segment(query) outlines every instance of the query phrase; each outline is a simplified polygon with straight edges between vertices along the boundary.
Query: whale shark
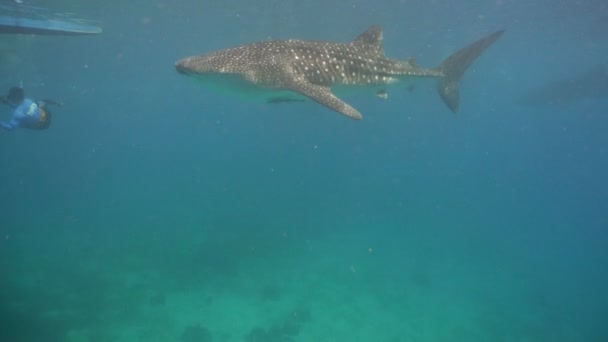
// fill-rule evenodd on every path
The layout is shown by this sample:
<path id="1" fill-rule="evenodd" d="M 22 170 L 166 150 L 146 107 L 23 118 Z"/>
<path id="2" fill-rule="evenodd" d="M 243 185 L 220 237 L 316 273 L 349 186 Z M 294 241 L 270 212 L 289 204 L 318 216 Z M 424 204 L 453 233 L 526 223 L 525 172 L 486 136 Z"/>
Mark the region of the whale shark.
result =
<path id="1" fill-rule="evenodd" d="M 361 113 L 337 96 L 359 90 L 364 90 L 384 99 L 387 95 L 387 88 L 401 84 L 410 85 L 412 80 L 420 78 L 438 78 L 437 90 L 444 103 L 455 113 L 460 109 L 459 81 L 469 66 L 491 45 L 503 34 L 504 30 L 496 31 L 455 52 L 435 68 L 420 67 L 413 58 L 397 60 L 386 57 L 383 46 L 383 30 L 378 26 L 373 26 L 348 43 L 299 40 L 280 40 L 262 41 L 178 60 L 175 64 L 177 72 L 194 78 L 201 84 L 217 91 L 272 103 L 299 101 L 310 99 L 352 119 L 362 119 Z"/>
<path id="2" fill-rule="evenodd" d="M 558 106 L 573 103 L 585 99 L 591 99 L 608 98 L 608 73 L 603 65 L 596 65 L 579 74 L 568 78 L 554 80 L 532 89 L 525 94 L 521 99 L 520 104 L 534 106 L 543 106 L 547 105 Z"/>

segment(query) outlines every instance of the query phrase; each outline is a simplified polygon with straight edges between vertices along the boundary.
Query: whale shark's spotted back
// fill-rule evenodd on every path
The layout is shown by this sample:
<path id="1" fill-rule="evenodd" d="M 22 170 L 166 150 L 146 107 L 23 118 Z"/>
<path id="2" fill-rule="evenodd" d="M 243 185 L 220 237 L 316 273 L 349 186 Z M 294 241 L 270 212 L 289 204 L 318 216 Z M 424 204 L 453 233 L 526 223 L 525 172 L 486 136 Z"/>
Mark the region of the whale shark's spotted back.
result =
<path id="1" fill-rule="evenodd" d="M 458 104 L 457 81 L 468 66 L 481 52 L 501 35 L 502 31 L 493 34 L 456 53 L 438 68 L 432 69 L 419 68 L 413 61 L 398 61 L 387 58 L 384 54 L 382 43 L 383 37 L 382 30 L 375 25 L 350 43 L 290 40 L 259 42 L 199 56 L 182 59 L 176 63 L 177 70 L 185 74 L 196 75 L 203 79 L 207 78 L 212 82 L 219 82 L 219 78 L 210 76 L 225 76 L 229 79 L 240 78 L 254 88 L 268 91 L 268 101 L 281 98 L 280 92 L 289 91 L 303 95 L 352 118 L 361 119 L 360 113 L 334 95 L 330 89 L 340 86 L 364 86 L 376 88 L 388 86 L 408 77 L 438 77 L 443 79 L 439 91 L 448 105 L 455 110 Z M 244 91 L 248 88 L 241 85 L 232 87 Z"/>

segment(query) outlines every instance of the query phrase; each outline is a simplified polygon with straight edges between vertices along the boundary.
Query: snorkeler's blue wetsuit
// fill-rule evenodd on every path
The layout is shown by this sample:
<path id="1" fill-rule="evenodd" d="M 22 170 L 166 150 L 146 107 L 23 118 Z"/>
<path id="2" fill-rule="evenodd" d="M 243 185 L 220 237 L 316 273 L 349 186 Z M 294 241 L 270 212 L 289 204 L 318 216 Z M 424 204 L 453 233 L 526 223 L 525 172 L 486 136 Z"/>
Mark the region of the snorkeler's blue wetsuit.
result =
<path id="1" fill-rule="evenodd" d="M 42 128 L 47 120 L 47 113 L 42 109 L 31 99 L 25 99 L 21 104 L 14 109 L 13 115 L 11 121 L 7 123 L 0 122 L 0 126 L 6 130 L 12 130 L 20 127 L 38 129 Z"/>

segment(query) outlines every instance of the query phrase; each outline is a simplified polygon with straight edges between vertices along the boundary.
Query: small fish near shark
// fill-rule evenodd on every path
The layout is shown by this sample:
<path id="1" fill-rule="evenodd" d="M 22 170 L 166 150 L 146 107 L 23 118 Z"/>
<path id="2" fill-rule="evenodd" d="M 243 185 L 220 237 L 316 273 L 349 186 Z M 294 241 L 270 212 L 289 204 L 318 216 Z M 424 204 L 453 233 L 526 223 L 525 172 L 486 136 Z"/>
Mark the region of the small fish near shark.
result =
<path id="1" fill-rule="evenodd" d="M 468 67 L 491 45 L 503 34 L 504 30 L 495 32 L 477 41 L 454 53 L 436 68 L 429 69 L 418 66 L 413 59 L 402 61 L 391 59 L 385 56 L 383 46 L 383 30 L 378 26 L 373 26 L 349 43 L 295 40 L 285 40 L 263 41 L 218 51 L 198 56 L 187 57 L 176 62 L 175 67 L 179 73 L 193 77 L 204 85 L 221 92 L 238 94 L 270 103 L 297 101 L 311 99 L 335 111 L 353 119 L 362 119 L 360 112 L 335 95 L 349 90 L 360 89 L 370 90 L 382 99 L 387 97 L 386 87 L 401 84 L 408 84 L 404 81 L 414 78 L 438 78 L 438 94 L 448 108 L 455 112 L 459 109 L 459 81 Z"/>

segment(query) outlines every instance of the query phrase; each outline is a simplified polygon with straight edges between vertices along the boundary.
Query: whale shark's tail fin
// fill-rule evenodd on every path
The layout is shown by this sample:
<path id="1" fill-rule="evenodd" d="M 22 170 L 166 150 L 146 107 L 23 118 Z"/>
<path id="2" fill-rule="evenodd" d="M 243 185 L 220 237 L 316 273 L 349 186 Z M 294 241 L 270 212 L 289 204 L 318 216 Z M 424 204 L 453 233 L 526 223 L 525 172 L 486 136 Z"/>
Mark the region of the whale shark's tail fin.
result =
<path id="1" fill-rule="evenodd" d="M 437 69 L 442 72 L 445 76 L 440 79 L 438 86 L 438 91 L 440 96 L 444 102 L 453 112 L 457 112 L 459 108 L 459 80 L 470 65 L 491 45 L 504 33 L 504 29 L 493 33 L 457 51 L 447 58 Z"/>

